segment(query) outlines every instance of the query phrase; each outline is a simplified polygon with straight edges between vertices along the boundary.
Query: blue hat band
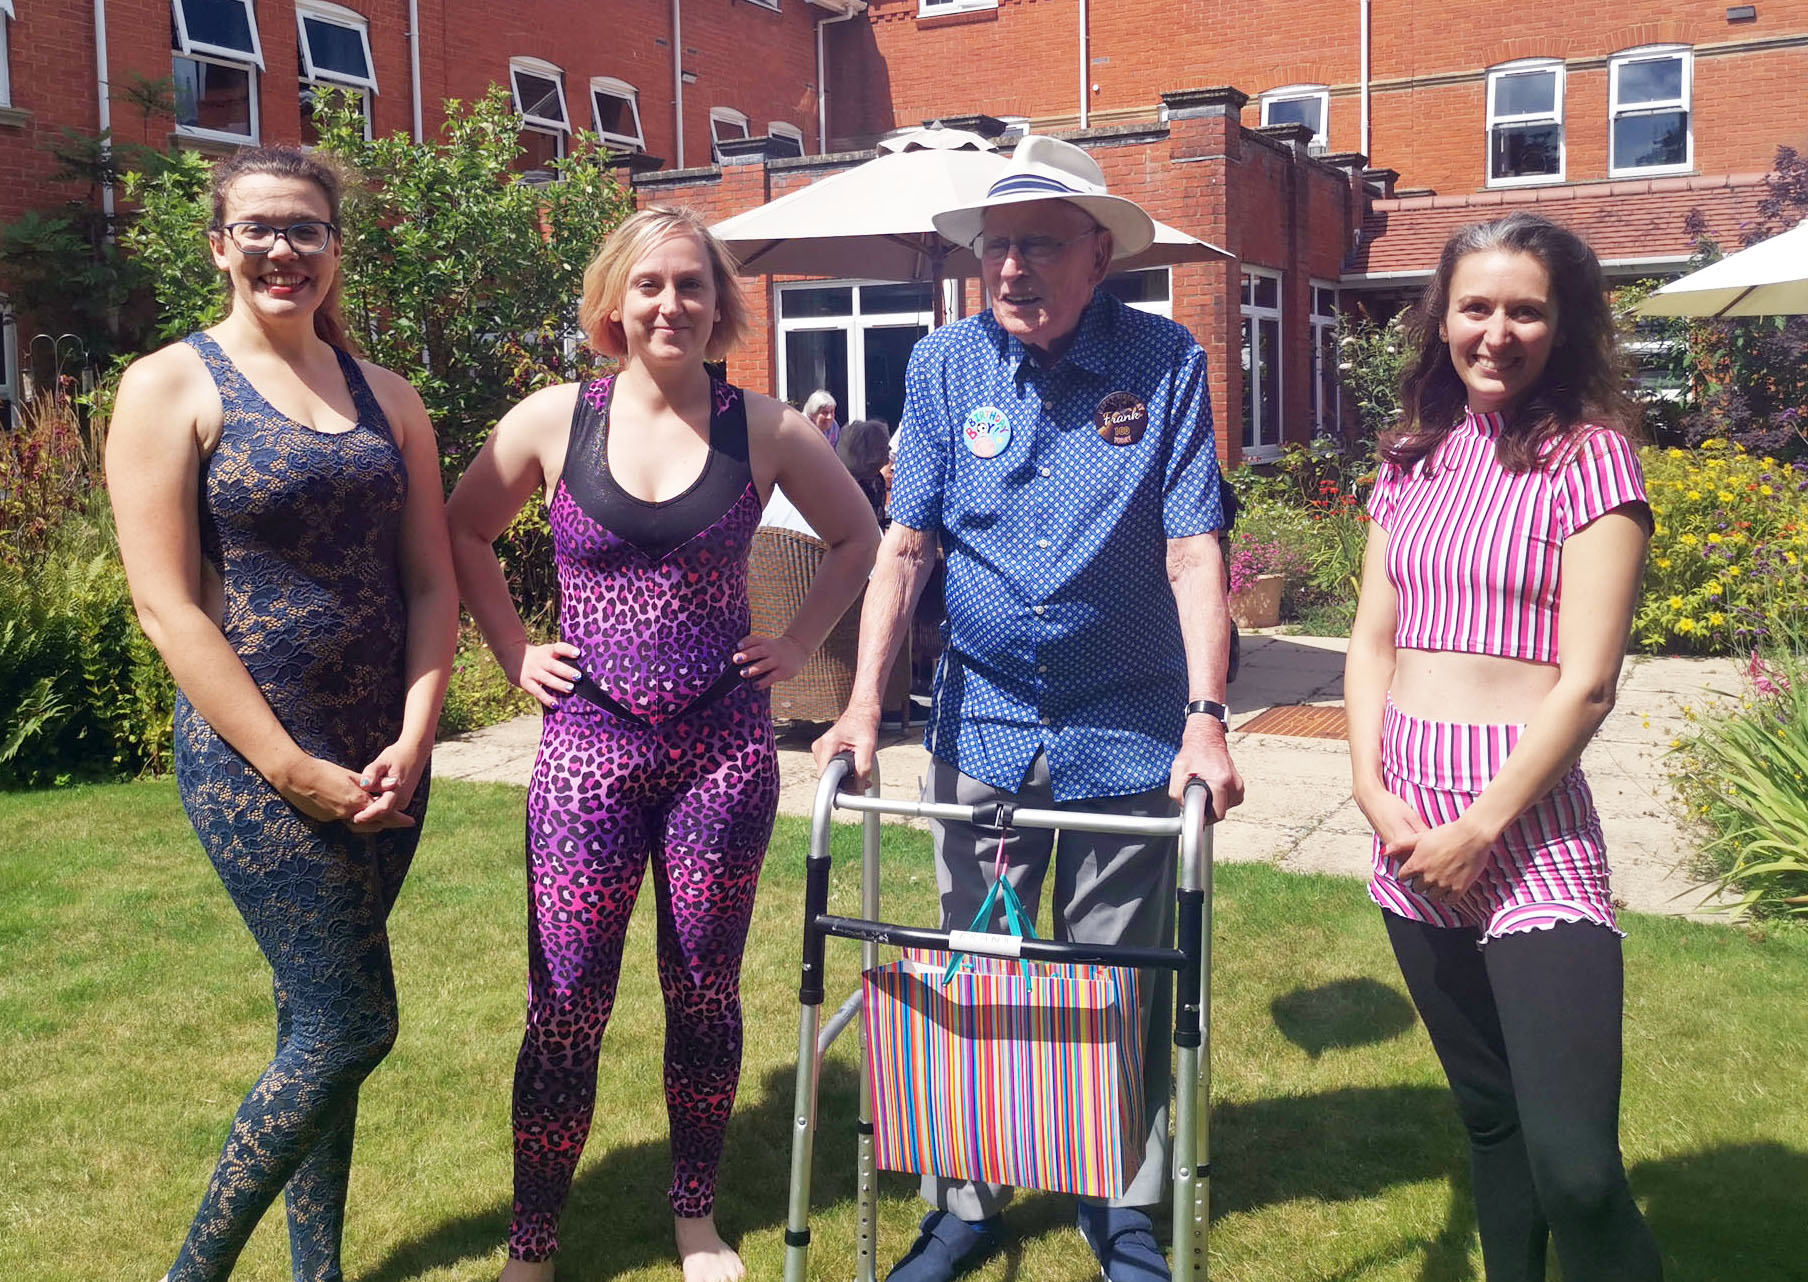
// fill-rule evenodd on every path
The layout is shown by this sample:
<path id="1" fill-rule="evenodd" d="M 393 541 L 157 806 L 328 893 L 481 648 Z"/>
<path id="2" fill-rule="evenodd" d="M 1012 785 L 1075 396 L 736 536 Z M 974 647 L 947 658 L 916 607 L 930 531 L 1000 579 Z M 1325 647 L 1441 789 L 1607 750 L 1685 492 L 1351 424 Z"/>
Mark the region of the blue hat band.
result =
<path id="1" fill-rule="evenodd" d="M 1068 196 L 1093 194 L 1068 185 L 1050 177 L 1032 174 L 1021 174 L 1002 177 L 992 184 L 988 192 L 988 197 L 992 197 L 1026 191 L 1053 192 Z"/>

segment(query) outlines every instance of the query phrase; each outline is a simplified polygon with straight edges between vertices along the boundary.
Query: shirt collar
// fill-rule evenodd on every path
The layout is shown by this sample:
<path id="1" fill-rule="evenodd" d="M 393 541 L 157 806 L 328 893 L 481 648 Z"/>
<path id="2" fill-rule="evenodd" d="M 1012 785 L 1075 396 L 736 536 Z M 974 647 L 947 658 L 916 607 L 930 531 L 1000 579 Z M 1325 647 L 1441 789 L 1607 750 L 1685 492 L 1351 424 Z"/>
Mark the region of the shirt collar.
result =
<path id="1" fill-rule="evenodd" d="M 1498 412 L 1490 412 L 1478 413 L 1466 407 L 1463 424 L 1464 430 L 1487 440 L 1495 440 L 1499 438 L 1505 427 L 1505 415 Z"/>
<path id="2" fill-rule="evenodd" d="M 1073 341 L 1053 366 L 1043 367 L 1036 362 L 1020 339 L 1004 330 L 989 309 L 982 316 L 999 347 L 1000 355 L 1011 367 L 1014 377 L 1020 382 L 1035 374 L 1051 375 L 1070 363 L 1101 378 L 1109 372 L 1110 357 L 1117 320 L 1117 309 L 1123 305 L 1100 287 L 1094 293 L 1081 315 Z"/>

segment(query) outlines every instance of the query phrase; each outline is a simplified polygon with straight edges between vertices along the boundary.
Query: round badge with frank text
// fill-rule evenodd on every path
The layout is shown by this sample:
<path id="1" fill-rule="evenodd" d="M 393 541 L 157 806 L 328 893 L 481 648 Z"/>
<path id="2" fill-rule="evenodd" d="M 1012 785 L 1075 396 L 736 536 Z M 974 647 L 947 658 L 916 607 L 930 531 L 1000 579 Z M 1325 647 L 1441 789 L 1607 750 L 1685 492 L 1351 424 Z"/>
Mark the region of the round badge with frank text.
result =
<path id="1" fill-rule="evenodd" d="M 1095 426 L 1104 440 L 1113 445 L 1122 446 L 1133 445 L 1142 439 L 1148 424 L 1148 411 L 1143 401 L 1131 392 L 1120 391 L 1109 394 L 1100 401 L 1095 412 Z"/>
<path id="2" fill-rule="evenodd" d="M 1011 430 L 1008 418 L 1002 411 L 992 406 L 982 406 L 972 410 L 967 417 L 963 430 L 963 437 L 967 448 L 976 458 L 989 459 L 998 456 L 1008 447 L 1011 437 Z"/>

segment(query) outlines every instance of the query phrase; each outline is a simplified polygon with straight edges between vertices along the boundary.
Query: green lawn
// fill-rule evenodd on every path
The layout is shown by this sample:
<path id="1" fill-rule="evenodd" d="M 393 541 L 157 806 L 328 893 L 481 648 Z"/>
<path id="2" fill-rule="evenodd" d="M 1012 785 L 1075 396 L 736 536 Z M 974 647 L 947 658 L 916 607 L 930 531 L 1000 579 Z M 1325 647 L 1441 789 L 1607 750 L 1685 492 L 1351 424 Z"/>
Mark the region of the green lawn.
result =
<path id="1" fill-rule="evenodd" d="M 238 1100 L 267 1058 L 273 1033 L 267 972 L 188 828 L 167 781 L 0 797 L 0 1278 L 153 1282 L 174 1255 Z M 1462 1140 L 1435 1063 L 1403 995 L 1374 912 L 1355 883 L 1241 866 L 1220 869 L 1217 896 L 1213 1259 L 1217 1277 L 1240 1282 L 1365 1279 L 1440 1282 L 1479 1278 Z M 348 1235 L 348 1276 L 367 1282 L 493 1279 L 508 1215 L 508 1090 L 523 1001 L 522 792 L 502 786 L 439 786 L 426 838 L 392 925 L 404 1017 L 400 1045 L 364 1090 Z M 1802 1276 L 1800 1231 L 1808 1206 L 1808 1094 L 1801 1089 L 1808 1042 L 1808 931 L 1752 936 L 1726 927 L 1631 919 L 1624 1141 L 1634 1183 L 1676 1278 L 1764 1282 Z M 609 1041 L 597 1124 L 566 1218 L 561 1280 L 671 1279 L 658 1004 L 645 911 L 640 914 Z M 761 1279 L 779 1276 L 787 1170 L 804 827 L 782 820 L 767 869 L 745 978 L 750 1031 L 740 1108 L 731 1131 L 717 1216 Z M 849 1040 L 824 1068 L 813 1273 L 826 1282 L 851 1275 L 854 1054 Z M 1018 1246 L 974 1275 L 986 1282 L 1075 1282 L 1090 1275 L 1061 1199 L 1026 1194 L 1007 1215 Z M 887 851 L 888 916 L 927 921 L 934 887 L 925 835 L 892 828 Z M 881 1256 L 903 1250 L 918 1213 L 909 1176 L 883 1177 Z M 280 1213 L 259 1229 L 237 1277 L 287 1279 Z M 831 942 L 833 993 L 854 983 L 856 947 Z M 855 909 L 852 865 L 842 867 L 836 910 Z"/>

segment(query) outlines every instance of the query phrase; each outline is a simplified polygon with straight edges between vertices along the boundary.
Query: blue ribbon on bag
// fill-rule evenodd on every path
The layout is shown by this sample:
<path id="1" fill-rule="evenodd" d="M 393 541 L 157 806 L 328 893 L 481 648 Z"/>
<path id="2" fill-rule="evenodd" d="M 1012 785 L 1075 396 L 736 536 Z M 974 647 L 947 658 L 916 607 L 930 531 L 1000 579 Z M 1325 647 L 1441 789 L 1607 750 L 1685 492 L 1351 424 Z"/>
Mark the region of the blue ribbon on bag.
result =
<path id="1" fill-rule="evenodd" d="M 1032 922 L 1017 893 L 1007 879 L 1008 863 L 1005 841 L 1009 826 L 1001 823 L 994 865 L 994 881 L 968 929 L 976 933 L 987 933 L 987 926 L 995 905 L 1002 899 L 1007 925 L 1011 934 L 1019 938 L 1038 939 Z M 941 980 L 945 985 L 951 982 L 963 958 L 968 955 L 964 952 L 954 952 Z"/>

